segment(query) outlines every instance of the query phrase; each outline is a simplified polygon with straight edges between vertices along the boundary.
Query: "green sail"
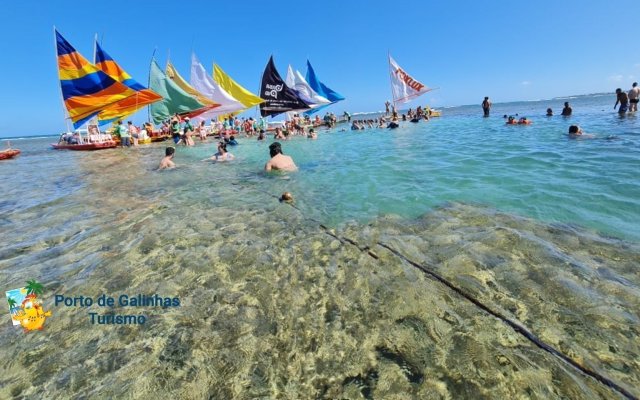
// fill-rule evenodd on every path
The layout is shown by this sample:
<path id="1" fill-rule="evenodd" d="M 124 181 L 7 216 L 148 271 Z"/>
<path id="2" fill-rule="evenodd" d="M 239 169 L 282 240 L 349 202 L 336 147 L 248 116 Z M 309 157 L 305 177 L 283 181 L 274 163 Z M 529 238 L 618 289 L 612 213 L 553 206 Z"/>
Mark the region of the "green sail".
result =
<path id="1" fill-rule="evenodd" d="M 152 60 L 150 72 L 149 88 L 163 97 L 163 100 L 150 105 L 150 114 L 155 124 L 159 124 L 163 121 L 171 117 L 174 113 L 191 115 L 192 116 L 208 110 L 211 107 L 207 107 L 198 101 L 179 87 L 170 79 L 164 73 L 155 60 Z"/>

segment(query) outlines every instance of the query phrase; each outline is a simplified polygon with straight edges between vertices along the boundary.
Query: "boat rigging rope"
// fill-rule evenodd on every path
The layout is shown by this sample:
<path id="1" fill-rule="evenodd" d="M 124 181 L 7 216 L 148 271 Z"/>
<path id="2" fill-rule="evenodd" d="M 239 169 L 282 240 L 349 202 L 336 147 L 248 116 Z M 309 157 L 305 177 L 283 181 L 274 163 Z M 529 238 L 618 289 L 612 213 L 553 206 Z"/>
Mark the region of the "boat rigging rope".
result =
<path id="1" fill-rule="evenodd" d="M 609 378 L 579 363 L 551 345 L 545 342 L 524 326 L 486 305 L 476 298 L 441 275 L 435 272 L 435 268 L 413 261 L 392 247 L 377 240 L 376 244 L 425 274 L 430 278 L 442 284 L 486 313 L 500 320 L 534 345 L 571 366 L 580 372 L 592 378 L 617 392 L 629 400 L 640 400 L 636 396 Z M 337 234 L 316 219 L 306 216 L 301 209 L 291 202 L 284 202 L 300 212 L 302 218 L 317 223 L 324 233 L 336 239 L 343 245 L 347 243 L 352 245 L 362 252 L 367 254 L 376 260 L 380 260 L 378 256 L 369 246 L 362 246 L 352 239 Z M 251 187 L 279 200 L 279 197 L 259 188 Z M 232 184 L 239 186 L 249 187 L 238 183 Z"/>

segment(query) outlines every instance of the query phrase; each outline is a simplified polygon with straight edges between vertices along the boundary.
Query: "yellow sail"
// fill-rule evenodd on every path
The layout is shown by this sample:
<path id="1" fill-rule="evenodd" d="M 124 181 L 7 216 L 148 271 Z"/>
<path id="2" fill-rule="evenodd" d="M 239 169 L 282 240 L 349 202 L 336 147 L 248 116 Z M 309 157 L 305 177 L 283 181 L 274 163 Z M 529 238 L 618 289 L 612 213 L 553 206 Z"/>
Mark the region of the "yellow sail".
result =
<path id="1" fill-rule="evenodd" d="M 264 102 L 263 99 L 255 95 L 240 85 L 228 75 L 216 64 L 213 65 L 214 71 L 213 76 L 216 82 L 227 92 L 234 98 L 241 102 L 245 107 L 249 108 Z"/>
<path id="2" fill-rule="evenodd" d="M 166 75 L 179 87 L 190 95 L 197 99 L 198 101 L 206 106 L 216 105 L 216 103 L 195 89 L 181 77 L 173 65 L 169 62 L 167 62 L 166 71 Z"/>

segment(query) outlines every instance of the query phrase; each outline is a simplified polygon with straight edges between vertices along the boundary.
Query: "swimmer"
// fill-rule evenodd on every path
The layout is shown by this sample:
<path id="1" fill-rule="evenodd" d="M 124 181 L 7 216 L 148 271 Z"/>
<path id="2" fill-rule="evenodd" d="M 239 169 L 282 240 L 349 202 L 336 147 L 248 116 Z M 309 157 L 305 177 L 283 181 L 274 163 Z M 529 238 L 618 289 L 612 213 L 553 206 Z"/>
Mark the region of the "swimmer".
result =
<path id="1" fill-rule="evenodd" d="M 165 157 L 162 159 L 158 168 L 159 170 L 166 169 L 171 169 L 176 167 L 175 163 L 171 160 L 174 158 L 175 148 L 173 147 L 167 147 L 165 150 Z"/>
<path id="2" fill-rule="evenodd" d="M 235 158 L 232 153 L 227 152 L 227 144 L 223 142 L 219 142 L 217 148 L 218 150 L 219 151 L 210 158 L 202 161 L 212 160 L 211 161 L 221 162 L 234 160 Z"/>
<path id="3" fill-rule="evenodd" d="M 584 134 L 583 130 L 577 125 L 571 125 L 569 128 L 568 136 L 573 139 L 584 138 L 592 138 L 596 137 L 594 135 Z"/>
<path id="4" fill-rule="evenodd" d="M 549 107 L 546 111 L 546 116 L 553 116 L 553 110 L 550 108 Z"/>
<path id="5" fill-rule="evenodd" d="M 268 172 L 272 170 L 292 171 L 296 171 L 297 167 L 294 162 L 292 158 L 283 154 L 282 151 L 281 144 L 278 142 L 273 142 L 269 147 L 271 159 L 266 163 L 264 169 Z"/>
<path id="6" fill-rule="evenodd" d="M 317 139 L 317 135 L 314 130 L 315 129 L 311 128 L 308 133 L 307 138 L 312 139 Z"/>

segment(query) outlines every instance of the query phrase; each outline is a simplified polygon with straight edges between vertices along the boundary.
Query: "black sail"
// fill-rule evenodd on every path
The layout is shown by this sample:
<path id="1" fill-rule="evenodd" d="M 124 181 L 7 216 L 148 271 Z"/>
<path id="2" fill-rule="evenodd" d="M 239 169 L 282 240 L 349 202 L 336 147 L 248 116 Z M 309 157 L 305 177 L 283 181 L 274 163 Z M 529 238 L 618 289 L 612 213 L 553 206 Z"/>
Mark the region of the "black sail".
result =
<path id="1" fill-rule="evenodd" d="M 263 117 L 268 116 L 273 116 L 290 111 L 302 111 L 310 108 L 310 106 L 297 96 L 295 91 L 287 86 L 276 69 L 272 55 L 263 74 L 261 85 L 260 97 L 265 100 L 260 106 L 260 110 Z"/>

